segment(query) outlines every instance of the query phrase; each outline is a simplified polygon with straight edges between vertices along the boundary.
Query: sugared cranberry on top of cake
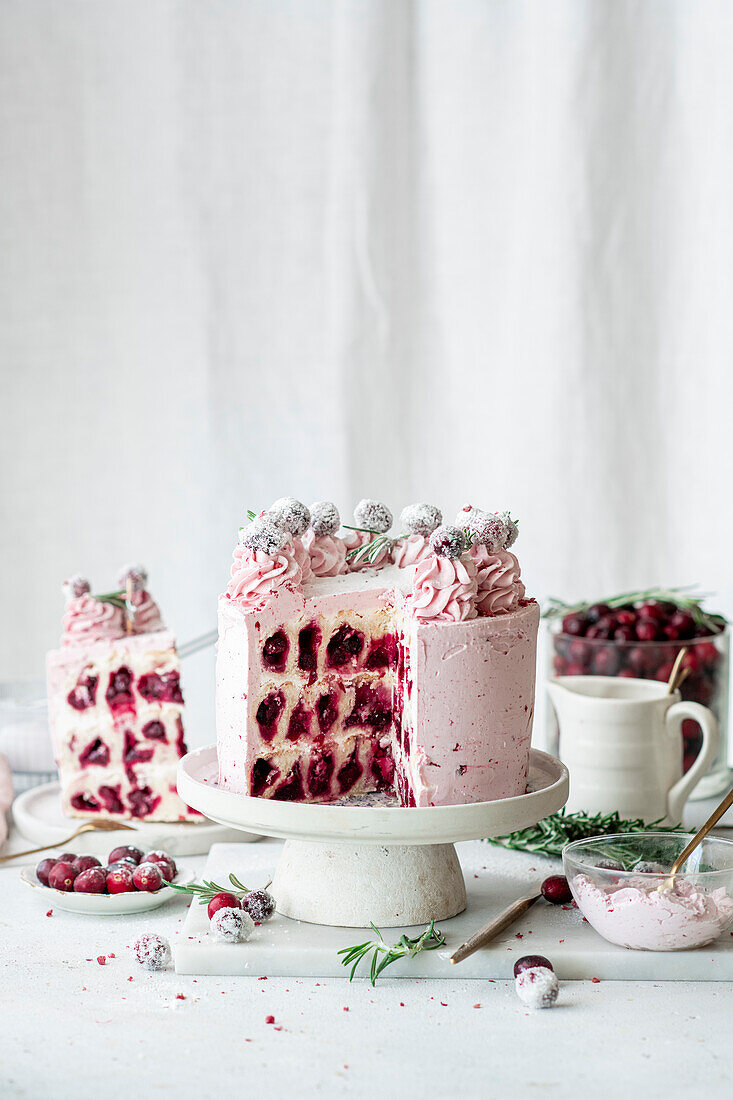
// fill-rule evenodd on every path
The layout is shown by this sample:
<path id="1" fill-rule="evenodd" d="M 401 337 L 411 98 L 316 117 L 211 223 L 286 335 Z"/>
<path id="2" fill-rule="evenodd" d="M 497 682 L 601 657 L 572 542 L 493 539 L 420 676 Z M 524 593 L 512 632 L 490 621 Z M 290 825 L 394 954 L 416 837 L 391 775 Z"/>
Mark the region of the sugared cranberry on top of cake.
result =
<path id="1" fill-rule="evenodd" d="M 523 793 L 526 785 L 534 701 L 535 648 L 540 608 L 525 597 L 516 558 L 507 551 L 517 532 L 510 518 L 469 508 L 455 526 L 443 525 L 439 509 L 419 503 L 402 511 L 400 537 L 391 538 L 392 512 L 382 503 L 365 499 L 354 512 L 358 527 L 345 537 L 348 572 L 342 571 L 337 509 L 327 501 L 313 505 L 302 541 L 310 555 L 313 578 L 306 584 L 293 552 L 293 518 L 261 516 L 241 533 L 226 593 L 220 598 L 217 673 L 217 731 L 220 785 L 231 792 L 283 800 L 325 801 L 375 790 L 395 790 L 403 805 L 438 805 L 480 801 Z"/>
<path id="2" fill-rule="evenodd" d="M 162 821 L 201 820 L 201 815 L 189 809 L 177 795 L 175 780 L 178 760 L 186 751 L 179 663 L 173 635 L 165 630 L 158 608 L 147 590 L 147 573 L 141 565 L 126 566 L 118 578 L 119 590 L 100 596 L 92 596 L 89 582 L 77 575 L 63 585 L 66 600 L 61 647 L 48 653 L 47 664 L 50 726 L 61 783 L 63 811 L 71 816 Z"/>

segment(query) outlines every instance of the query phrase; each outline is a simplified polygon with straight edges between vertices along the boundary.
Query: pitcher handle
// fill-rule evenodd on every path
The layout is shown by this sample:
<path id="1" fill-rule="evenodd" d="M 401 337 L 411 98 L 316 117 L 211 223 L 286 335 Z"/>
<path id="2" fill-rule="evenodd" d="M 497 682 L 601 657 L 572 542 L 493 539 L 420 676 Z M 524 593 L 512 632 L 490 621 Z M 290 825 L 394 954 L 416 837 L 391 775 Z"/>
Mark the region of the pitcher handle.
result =
<path id="1" fill-rule="evenodd" d="M 669 821 L 674 825 L 681 822 L 685 804 L 694 786 L 710 768 L 718 752 L 720 737 L 717 719 L 709 709 L 698 703 L 689 701 L 681 701 L 674 704 L 667 710 L 665 719 L 667 731 L 671 733 L 674 728 L 681 736 L 681 726 L 684 719 L 691 718 L 702 727 L 703 741 L 700 752 L 692 766 L 669 790 L 667 798 L 667 813 Z"/>

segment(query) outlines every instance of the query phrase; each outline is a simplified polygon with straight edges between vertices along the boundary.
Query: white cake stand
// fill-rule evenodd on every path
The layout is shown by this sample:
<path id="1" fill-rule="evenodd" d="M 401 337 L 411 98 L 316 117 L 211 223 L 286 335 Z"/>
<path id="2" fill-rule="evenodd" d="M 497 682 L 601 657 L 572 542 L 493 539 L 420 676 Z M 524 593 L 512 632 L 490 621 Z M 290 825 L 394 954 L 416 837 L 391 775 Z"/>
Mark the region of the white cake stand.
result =
<path id="1" fill-rule="evenodd" d="M 208 747 L 189 752 L 179 763 L 177 790 L 186 803 L 223 825 L 287 840 L 272 885 L 278 911 L 285 916 L 317 924 L 364 927 L 371 921 L 388 928 L 448 919 L 463 911 L 466 904 L 465 885 L 454 842 L 501 835 L 530 826 L 562 808 L 569 794 L 569 775 L 563 763 L 543 752 L 532 749 L 527 794 L 495 801 L 443 807 L 411 808 L 380 804 L 380 795 L 367 802 L 358 799 L 337 804 L 304 804 L 237 795 L 218 788 L 216 747 Z"/>

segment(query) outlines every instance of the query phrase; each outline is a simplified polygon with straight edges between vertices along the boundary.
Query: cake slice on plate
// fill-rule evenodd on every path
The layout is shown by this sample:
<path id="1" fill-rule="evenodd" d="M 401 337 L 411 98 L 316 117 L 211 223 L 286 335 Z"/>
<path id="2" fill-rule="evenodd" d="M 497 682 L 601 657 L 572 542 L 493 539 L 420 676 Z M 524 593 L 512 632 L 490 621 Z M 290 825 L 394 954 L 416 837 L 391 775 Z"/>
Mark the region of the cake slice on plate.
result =
<path id="1" fill-rule="evenodd" d="M 454 525 L 444 525 L 438 508 L 414 504 L 401 513 L 402 536 L 391 538 L 392 515 L 382 503 L 365 499 L 355 509 L 355 526 L 340 538 L 338 509 L 328 501 L 307 507 L 284 497 L 240 532 L 226 592 L 220 597 L 217 672 L 217 733 L 220 786 L 232 792 L 282 800 L 325 801 L 381 790 L 394 790 L 403 805 L 446 805 L 487 800 L 525 793 L 533 717 L 538 604 L 526 598 L 517 558 L 509 551 L 518 531 L 510 517 L 467 507 Z"/>
<path id="2" fill-rule="evenodd" d="M 178 760 L 186 751 L 179 661 L 172 633 L 165 629 L 158 609 L 147 590 L 147 575 L 141 566 L 124 569 L 117 592 L 93 597 L 88 580 L 76 575 L 64 584 L 66 607 L 60 648 L 49 652 L 47 662 L 49 721 L 60 778 L 64 813 L 71 816 L 174 822 L 203 820 L 200 814 L 186 806 L 177 794 L 175 778 Z"/>

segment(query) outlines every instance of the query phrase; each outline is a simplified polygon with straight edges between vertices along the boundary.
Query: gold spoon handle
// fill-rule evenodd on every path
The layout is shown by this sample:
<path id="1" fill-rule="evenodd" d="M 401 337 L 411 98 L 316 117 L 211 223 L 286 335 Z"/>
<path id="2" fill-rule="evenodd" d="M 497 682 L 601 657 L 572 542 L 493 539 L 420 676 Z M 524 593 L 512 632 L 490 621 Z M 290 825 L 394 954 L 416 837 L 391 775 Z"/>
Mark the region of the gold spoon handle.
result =
<path id="1" fill-rule="evenodd" d="M 671 878 L 678 873 L 681 867 L 700 843 L 724 814 L 733 804 L 733 787 L 718 806 L 673 863 L 669 876 Z"/>
<path id="2" fill-rule="evenodd" d="M 452 965 L 462 961 L 497 936 L 528 910 L 538 899 L 541 894 L 519 899 L 509 906 L 490 922 L 482 928 L 456 950 L 449 960 Z"/>
<path id="3" fill-rule="evenodd" d="M 64 846 L 81 834 L 90 830 L 89 824 L 84 824 L 77 829 L 71 834 L 67 838 L 34 848 L 14 853 L 0 857 L 0 863 L 4 863 L 18 858 L 27 856 L 51 849 Z"/>

